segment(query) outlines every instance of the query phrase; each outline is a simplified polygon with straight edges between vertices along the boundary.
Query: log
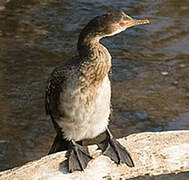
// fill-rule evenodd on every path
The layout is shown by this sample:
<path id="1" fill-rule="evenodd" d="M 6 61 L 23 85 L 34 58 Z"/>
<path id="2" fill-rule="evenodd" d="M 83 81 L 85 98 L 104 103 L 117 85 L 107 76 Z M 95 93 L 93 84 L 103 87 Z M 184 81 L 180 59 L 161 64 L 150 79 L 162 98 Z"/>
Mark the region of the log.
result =
<path id="1" fill-rule="evenodd" d="M 95 180 L 104 179 L 128 179 L 136 177 L 141 176 L 147 175 L 154 176 L 162 174 L 177 173 L 189 171 L 189 130 L 184 130 L 182 131 L 154 132 L 149 132 L 129 135 L 130 136 L 119 139 L 119 142 L 124 146 L 125 146 L 130 153 L 135 163 L 135 168 L 128 168 L 125 164 L 117 165 L 113 162 L 107 157 L 103 156 L 100 150 L 97 150 L 97 146 L 93 145 L 89 146 L 89 150 L 91 155 L 94 159 L 90 161 L 87 167 L 84 172 L 78 171 L 72 173 L 68 173 L 66 166 L 66 158 L 65 156 L 66 152 L 61 152 L 44 157 L 36 161 L 30 162 L 20 167 L 5 171 L 0 173 L 0 180 L 58 180 L 67 179 L 71 180 L 73 179 L 80 180 L 97 179 Z"/>

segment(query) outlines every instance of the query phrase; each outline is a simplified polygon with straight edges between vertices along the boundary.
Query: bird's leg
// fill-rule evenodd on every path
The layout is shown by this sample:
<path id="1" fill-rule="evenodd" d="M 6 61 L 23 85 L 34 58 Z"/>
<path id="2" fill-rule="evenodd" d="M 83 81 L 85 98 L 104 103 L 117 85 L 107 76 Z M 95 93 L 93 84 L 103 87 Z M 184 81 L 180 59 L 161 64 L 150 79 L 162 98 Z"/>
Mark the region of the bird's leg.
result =
<path id="1" fill-rule="evenodd" d="M 109 130 L 108 128 L 106 131 L 106 136 L 105 140 L 104 140 L 99 144 L 98 145 L 99 148 L 102 149 L 104 155 L 108 156 L 111 160 L 113 160 L 116 164 L 125 163 L 130 167 L 134 167 L 134 164 L 132 159 L 128 151 L 115 139 Z"/>
<path id="2" fill-rule="evenodd" d="M 69 141 L 62 135 L 63 134 L 58 132 L 55 138 L 50 150 L 48 154 L 50 154 L 62 151 L 67 150 L 69 145 L 70 141 Z"/>
<path id="3" fill-rule="evenodd" d="M 72 140 L 71 142 L 70 140 L 70 144 L 68 150 L 69 154 L 68 159 L 68 166 L 69 172 L 72 172 L 76 170 L 80 170 L 81 171 L 85 169 L 88 163 L 92 158 L 89 154 L 87 146 L 83 146 L 79 144 Z"/>

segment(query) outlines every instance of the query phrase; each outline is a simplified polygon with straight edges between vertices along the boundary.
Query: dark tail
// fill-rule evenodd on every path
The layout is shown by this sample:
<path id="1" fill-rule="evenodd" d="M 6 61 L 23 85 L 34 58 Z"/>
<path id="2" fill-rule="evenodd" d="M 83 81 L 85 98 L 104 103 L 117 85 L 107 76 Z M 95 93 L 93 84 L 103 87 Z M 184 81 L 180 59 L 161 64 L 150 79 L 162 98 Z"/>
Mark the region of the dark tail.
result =
<path id="1" fill-rule="evenodd" d="M 55 138 L 50 150 L 48 154 L 50 154 L 66 150 L 68 150 L 68 148 L 70 141 L 66 140 L 63 136 L 62 133 L 58 133 Z"/>

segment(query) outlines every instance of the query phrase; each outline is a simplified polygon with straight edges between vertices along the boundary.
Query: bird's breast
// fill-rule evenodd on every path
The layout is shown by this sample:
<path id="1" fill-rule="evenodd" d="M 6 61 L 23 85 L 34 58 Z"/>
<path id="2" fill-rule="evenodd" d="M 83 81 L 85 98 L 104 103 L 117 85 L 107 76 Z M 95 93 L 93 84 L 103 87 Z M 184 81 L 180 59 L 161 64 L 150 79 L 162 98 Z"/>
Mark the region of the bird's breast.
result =
<path id="1" fill-rule="evenodd" d="M 60 96 L 60 108 L 59 106 L 60 114 L 62 111 L 64 115 L 59 118 L 58 122 L 59 126 L 63 129 L 66 138 L 70 140 L 73 139 L 77 141 L 84 139 L 88 139 L 93 138 L 97 136 L 105 130 L 108 124 L 110 111 L 110 102 L 111 94 L 110 81 L 107 74 L 103 79 L 102 83 L 97 86 L 91 87 L 83 92 L 80 88 L 74 90 L 70 90 L 70 96 L 69 93 L 62 93 Z"/>

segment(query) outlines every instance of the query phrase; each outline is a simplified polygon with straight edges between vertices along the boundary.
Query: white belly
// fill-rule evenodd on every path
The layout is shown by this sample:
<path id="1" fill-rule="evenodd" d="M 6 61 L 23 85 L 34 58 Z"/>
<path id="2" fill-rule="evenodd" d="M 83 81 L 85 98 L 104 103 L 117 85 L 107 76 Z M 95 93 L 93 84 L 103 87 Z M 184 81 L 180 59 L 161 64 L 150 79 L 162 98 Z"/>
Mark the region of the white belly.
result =
<path id="1" fill-rule="evenodd" d="M 75 92 L 71 91 L 70 97 L 66 92 L 66 97 L 64 94 L 60 95 L 60 102 L 61 104 L 59 109 L 64 111 L 63 112 L 68 115 L 60 118 L 57 122 L 62 129 L 65 137 L 69 140 L 74 139 L 72 140 L 78 141 L 84 139 L 88 139 L 93 138 L 97 136 L 101 133 L 104 132 L 107 126 L 109 121 L 110 109 L 110 105 L 111 91 L 110 82 L 108 76 L 106 76 L 103 81 L 101 85 L 96 89 L 95 88 L 96 95 L 94 99 L 87 105 L 86 104 L 87 94 L 83 94 L 80 89 L 73 91 Z"/>

